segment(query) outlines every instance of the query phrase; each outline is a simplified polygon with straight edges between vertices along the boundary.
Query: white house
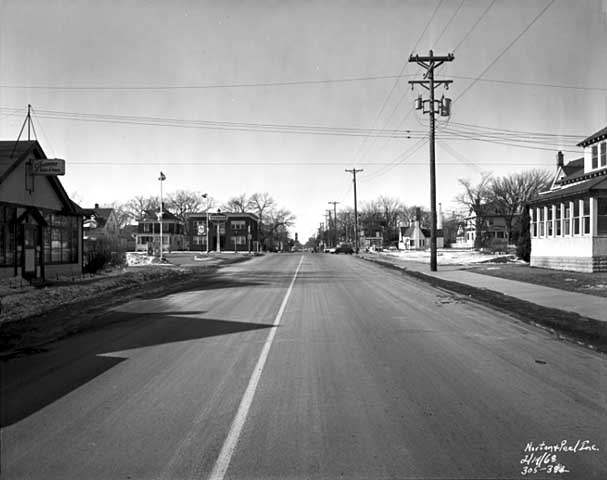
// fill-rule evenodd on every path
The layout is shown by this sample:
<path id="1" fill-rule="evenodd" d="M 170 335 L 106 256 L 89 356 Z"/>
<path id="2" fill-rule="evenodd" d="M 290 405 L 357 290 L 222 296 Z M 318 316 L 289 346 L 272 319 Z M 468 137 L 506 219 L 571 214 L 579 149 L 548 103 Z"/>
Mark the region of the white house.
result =
<path id="1" fill-rule="evenodd" d="M 600 272 L 607 271 L 607 126 L 578 144 L 584 151 L 583 157 L 564 164 L 563 154 L 559 152 L 557 156 L 557 170 L 550 189 L 540 194 L 529 207 L 531 234 L 531 266 L 568 270 L 592 272 Z"/>
<path id="2" fill-rule="evenodd" d="M 399 227 L 399 249 L 412 250 L 417 250 L 429 248 L 431 247 L 431 233 L 430 229 L 424 228 L 421 227 L 421 217 L 419 209 L 417 210 L 415 220 L 407 227 Z M 438 215 L 437 220 L 437 230 L 436 234 L 437 238 L 437 248 L 444 248 L 444 239 L 442 227 L 442 215 Z"/>

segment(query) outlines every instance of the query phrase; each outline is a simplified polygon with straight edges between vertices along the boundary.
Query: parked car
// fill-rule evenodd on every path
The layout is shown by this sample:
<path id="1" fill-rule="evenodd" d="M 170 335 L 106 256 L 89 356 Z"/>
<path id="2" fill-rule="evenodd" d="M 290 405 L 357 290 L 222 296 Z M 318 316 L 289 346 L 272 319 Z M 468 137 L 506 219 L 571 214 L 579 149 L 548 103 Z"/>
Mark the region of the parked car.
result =
<path id="1" fill-rule="evenodd" d="M 335 249 L 334 253 L 342 253 L 351 254 L 355 251 L 354 250 L 351 244 L 347 243 L 340 243 Z"/>

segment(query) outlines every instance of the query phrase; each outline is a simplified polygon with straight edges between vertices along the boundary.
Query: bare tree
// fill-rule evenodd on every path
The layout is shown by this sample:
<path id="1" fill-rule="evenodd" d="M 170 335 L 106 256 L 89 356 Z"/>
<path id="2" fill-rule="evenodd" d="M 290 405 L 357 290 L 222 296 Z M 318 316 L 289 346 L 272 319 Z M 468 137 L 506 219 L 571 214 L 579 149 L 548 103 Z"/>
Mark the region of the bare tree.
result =
<path id="1" fill-rule="evenodd" d="M 245 213 L 250 211 L 252 206 L 250 200 L 246 194 L 242 192 L 242 194 L 235 196 L 231 198 L 222 206 L 222 210 L 230 212 L 239 213 Z"/>
<path id="2" fill-rule="evenodd" d="M 272 197 L 266 192 L 262 193 L 255 193 L 250 197 L 249 202 L 251 207 L 253 211 L 259 218 L 262 223 L 265 218 L 267 212 L 275 207 L 276 203 Z"/>
<path id="3" fill-rule="evenodd" d="M 398 221 L 404 218 L 405 207 L 400 200 L 393 197 L 379 196 L 378 202 L 382 211 L 382 225 L 385 231 L 386 241 L 391 242 L 398 241 Z"/>
<path id="4" fill-rule="evenodd" d="M 505 217 L 508 238 L 512 240 L 513 224 L 514 218 L 521 213 L 523 207 L 540 192 L 548 188 L 552 179 L 552 173 L 545 170 L 534 169 L 529 171 L 513 173 L 512 174 L 494 179 L 490 187 L 490 194 L 492 202 L 494 203 L 497 211 Z"/>
<path id="5" fill-rule="evenodd" d="M 202 205 L 204 200 L 202 194 L 195 192 L 183 190 L 178 190 L 178 191 L 171 193 L 167 196 L 166 208 L 172 213 L 181 221 L 183 222 L 185 235 L 188 236 L 188 225 L 187 218 L 188 214 L 198 211 Z"/>
<path id="6" fill-rule="evenodd" d="M 475 215 L 475 225 L 476 235 L 473 247 L 477 249 L 481 248 L 486 227 L 485 215 L 487 203 L 491 201 L 491 182 L 492 172 L 482 172 L 480 181 L 476 185 L 467 179 L 457 179 L 461 186 L 464 187 L 464 192 L 456 196 L 456 201 L 468 208 L 469 213 Z"/>
<path id="7" fill-rule="evenodd" d="M 127 202 L 123 207 L 134 221 L 141 221 L 149 211 L 159 212 L 159 199 L 155 196 L 136 196 Z"/>
<path id="8" fill-rule="evenodd" d="M 264 240 L 267 246 L 271 248 L 280 243 L 283 247 L 288 244 L 288 228 L 294 224 L 295 217 L 289 210 L 282 208 L 274 209 L 268 212 L 265 227 L 266 225 L 266 234 Z"/>
<path id="9" fill-rule="evenodd" d="M 113 202 L 108 206 L 113 209 L 115 213 L 119 229 L 122 230 L 126 225 L 130 224 L 133 219 L 125 204 L 122 204 L 118 202 Z"/>

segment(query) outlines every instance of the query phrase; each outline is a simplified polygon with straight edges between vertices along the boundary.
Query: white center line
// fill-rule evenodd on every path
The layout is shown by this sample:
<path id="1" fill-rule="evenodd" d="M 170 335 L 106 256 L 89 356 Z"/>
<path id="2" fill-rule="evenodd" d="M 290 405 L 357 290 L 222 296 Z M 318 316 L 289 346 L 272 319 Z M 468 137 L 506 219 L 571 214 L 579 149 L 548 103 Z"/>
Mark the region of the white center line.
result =
<path id="1" fill-rule="evenodd" d="M 243 396 L 227 437 L 225 441 L 209 478 L 211 480 L 223 480 L 238 442 L 257 388 L 264 367 L 279 324 L 294 285 L 297 276 L 302 264 L 304 257 L 302 256 L 280 307 L 256 365 L 251 376 L 245 392 Z"/>

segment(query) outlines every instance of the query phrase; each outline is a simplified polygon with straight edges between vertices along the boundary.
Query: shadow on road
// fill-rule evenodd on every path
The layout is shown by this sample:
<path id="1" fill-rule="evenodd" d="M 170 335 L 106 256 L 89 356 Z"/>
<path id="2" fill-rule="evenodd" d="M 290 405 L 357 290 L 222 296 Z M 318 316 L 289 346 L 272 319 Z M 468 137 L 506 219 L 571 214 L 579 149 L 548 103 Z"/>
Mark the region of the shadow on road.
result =
<path id="1" fill-rule="evenodd" d="M 0 364 L 1 395 L 0 402 L 0 427 L 6 427 L 25 418 L 57 400 L 125 360 L 121 355 L 121 351 L 232 334 L 271 327 L 273 325 L 204 318 L 204 311 L 173 311 L 141 314 L 117 312 L 120 321 L 107 328 L 71 337 L 59 342 L 25 352 L 26 356 L 21 356 L 19 350 L 10 356 L 5 356 Z"/>

